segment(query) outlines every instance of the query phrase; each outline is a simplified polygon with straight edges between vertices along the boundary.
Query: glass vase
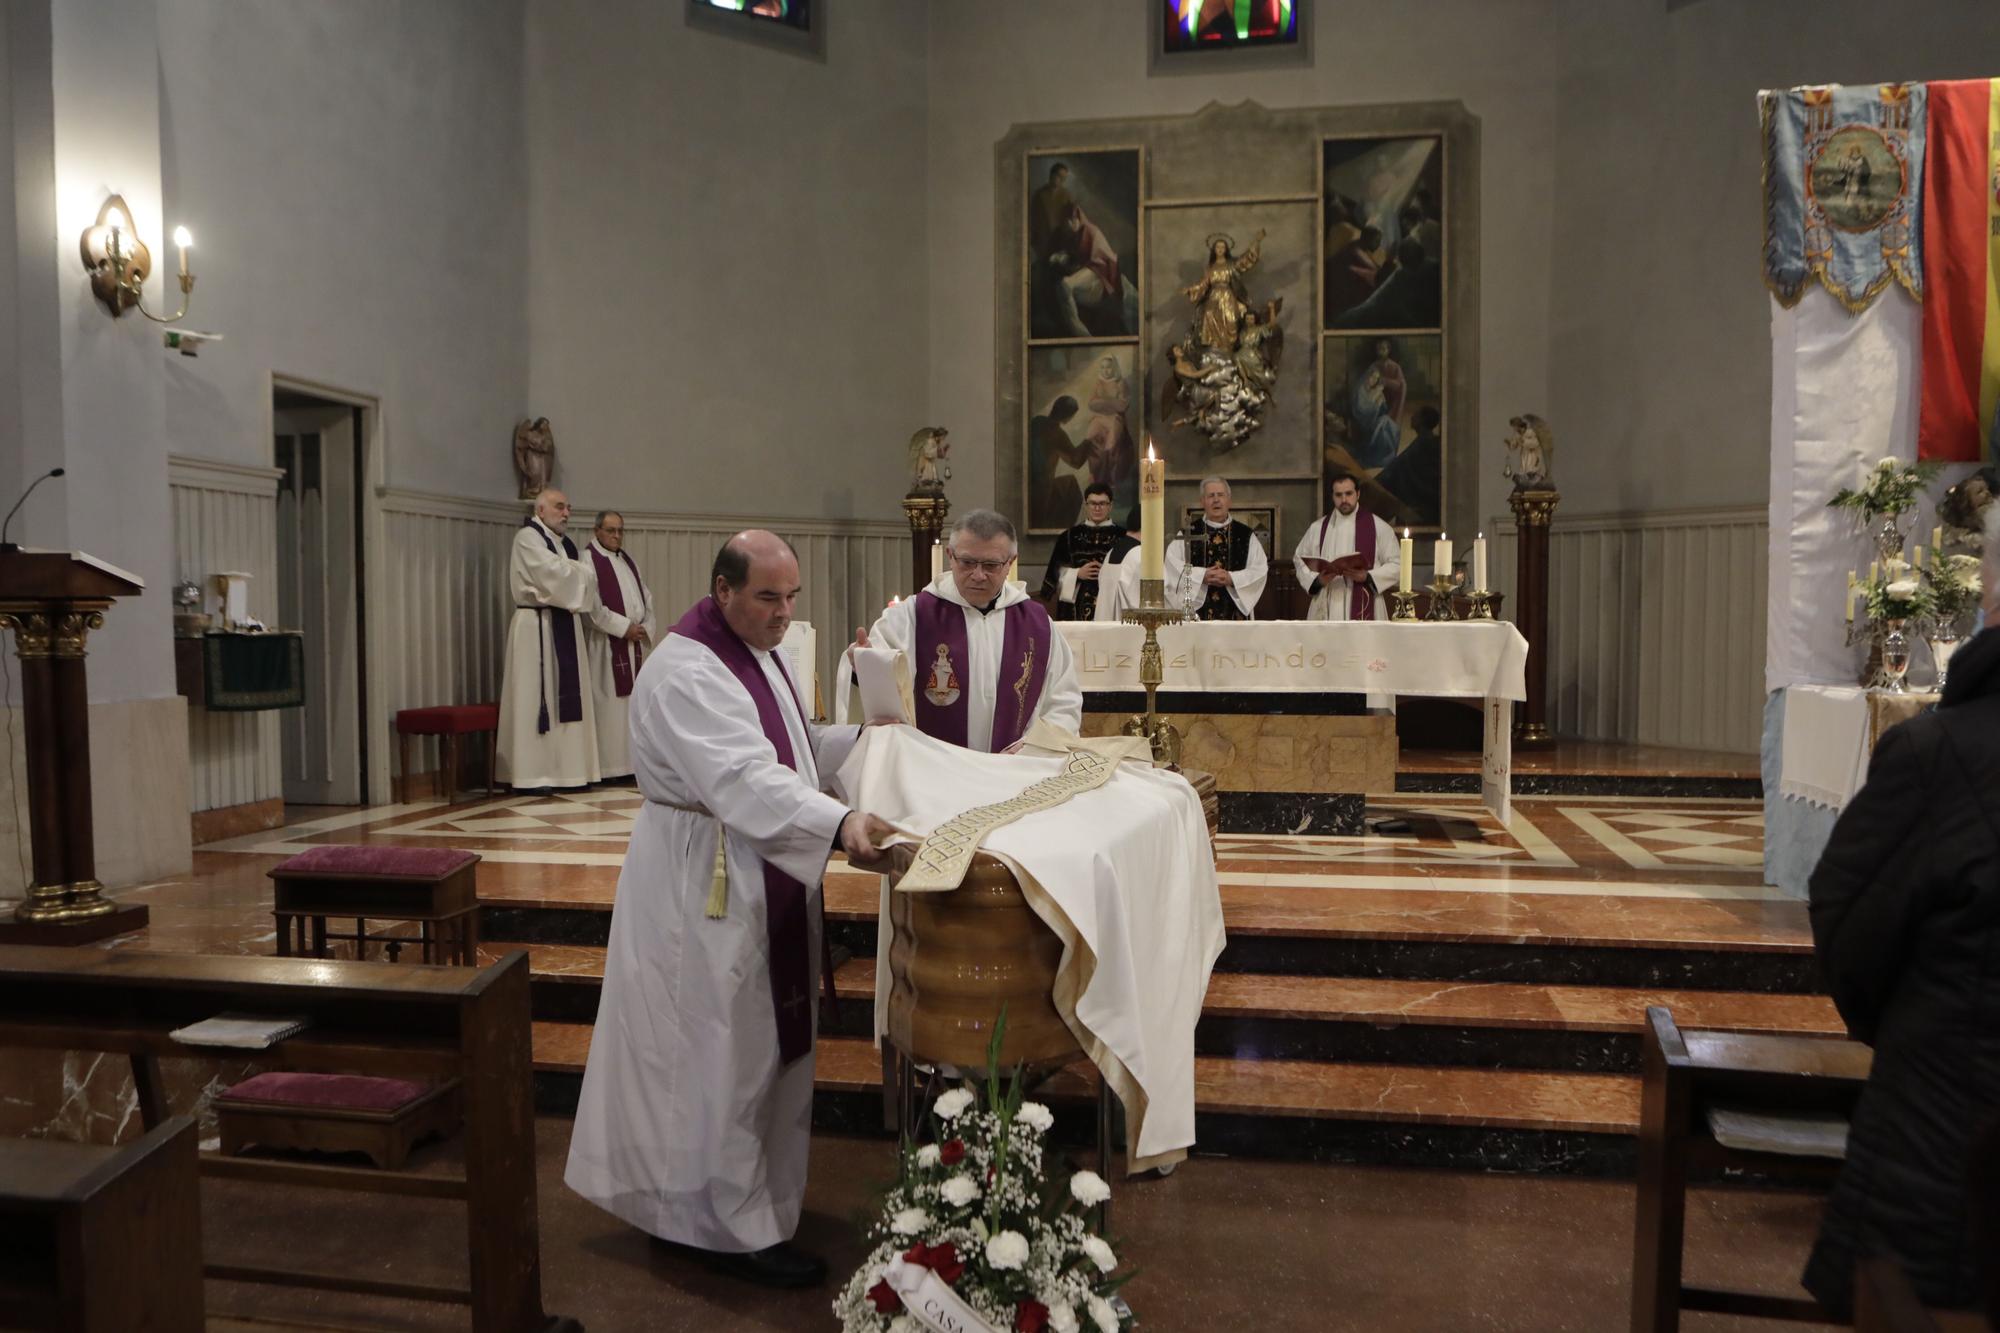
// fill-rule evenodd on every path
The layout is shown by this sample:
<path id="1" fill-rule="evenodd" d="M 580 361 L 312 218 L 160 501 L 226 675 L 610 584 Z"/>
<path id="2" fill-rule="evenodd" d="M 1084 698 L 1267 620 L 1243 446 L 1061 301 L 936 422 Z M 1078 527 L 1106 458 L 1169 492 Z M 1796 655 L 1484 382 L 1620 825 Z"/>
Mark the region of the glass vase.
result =
<path id="1" fill-rule="evenodd" d="M 1904 539 L 1900 529 L 1897 515 L 1884 516 L 1874 538 L 1880 560 L 1885 569 L 1890 561 L 1901 559 L 1904 551 Z"/>
<path id="2" fill-rule="evenodd" d="M 1936 679 L 1933 689 L 1940 694 L 1946 689 L 1949 662 L 1962 641 L 1954 625 L 1935 626 L 1927 638 L 1927 644 L 1930 650 L 1936 672 Z"/>
<path id="3" fill-rule="evenodd" d="M 1888 619 L 1885 624 L 1882 640 L 1881 666 L 1885 690 L 1895 694 L 1905 694 L 1909 692 L 1906 680 L 1910 657 L 1910 645 L 1907 619 Z"/>

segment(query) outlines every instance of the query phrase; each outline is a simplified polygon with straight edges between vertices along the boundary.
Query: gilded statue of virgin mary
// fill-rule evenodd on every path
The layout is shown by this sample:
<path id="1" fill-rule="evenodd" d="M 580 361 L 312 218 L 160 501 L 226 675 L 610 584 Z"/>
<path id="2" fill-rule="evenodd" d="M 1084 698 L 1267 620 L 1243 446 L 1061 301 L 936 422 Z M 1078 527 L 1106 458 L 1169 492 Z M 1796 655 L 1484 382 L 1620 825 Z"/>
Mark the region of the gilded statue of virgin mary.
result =
<path id="1" fill-rule="evenodd" d="M 1183 290 L 1188 299 L 1201 307 L 1198 334 L 1201 344 L 1224 355 L 1231 355 L 1236 351 L 1240 332 L 1249 304 L 1241 278 L 1259 262 L 1265 232 L 1260 229 L 1248 250 L 1240 258 L 1233 255 L 1234 239 L 1219 232 L 1207 238 L 1208 260 L 1202 280 Z"/>

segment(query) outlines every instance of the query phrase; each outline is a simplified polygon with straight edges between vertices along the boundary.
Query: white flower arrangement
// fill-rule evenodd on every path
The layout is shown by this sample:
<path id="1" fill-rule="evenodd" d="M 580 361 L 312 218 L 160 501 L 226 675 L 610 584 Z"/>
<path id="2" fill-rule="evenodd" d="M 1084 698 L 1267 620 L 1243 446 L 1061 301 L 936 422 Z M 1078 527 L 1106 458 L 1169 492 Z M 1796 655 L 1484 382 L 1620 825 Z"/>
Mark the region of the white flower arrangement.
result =
<path id="1" fill-rule="evenodd" d="M 1939 465 L 1928 461 L 1906 464 L 1893 457 L 1884 457 L 1864 475 L 1860 488 L 1841 487 L 1828 503 L 1829 507 L 1845 509 L 1857 515 L 1863 524 L 1872 524 L 1883 517 L 1893 519 L 1915 507 L 1924 490 L 1941 470 Z"/>
<path id="2" fill-rule="evenodd" d="M 1055 1121 L 1047 1106 L 1023 1101 L 1019 1075 L 1003 1080 L 996 1065 L 1005 1029 L 1004 1011 L 992 1037 L 983 1096 L 968 1087 L 952 1088 L 933 1103 L 931 1129 L 938 1141 L 920 1146 L 905 1141 L 897 1182 L 888 1190 L 869 1236 L 872 1250 L 832 1303 L 843 1333 L 916 1333 L 925 1326 L 906 1313 L 905 1292 L 914 1303 L 918 1289 L 961 1306 L 955 1315 L 970 1333 L 1127 1333 L 1134 1316 L 1114 1294 L 1133 1273 L 1117 1274 L 1118 1260 L 1110 1246 L 1090 1230 L 1088 1211 L 1110 1197 L 1104 1179 L 1087 1170 L 1052 1188 L 1044 1174 L 1044 1137 Z"/>

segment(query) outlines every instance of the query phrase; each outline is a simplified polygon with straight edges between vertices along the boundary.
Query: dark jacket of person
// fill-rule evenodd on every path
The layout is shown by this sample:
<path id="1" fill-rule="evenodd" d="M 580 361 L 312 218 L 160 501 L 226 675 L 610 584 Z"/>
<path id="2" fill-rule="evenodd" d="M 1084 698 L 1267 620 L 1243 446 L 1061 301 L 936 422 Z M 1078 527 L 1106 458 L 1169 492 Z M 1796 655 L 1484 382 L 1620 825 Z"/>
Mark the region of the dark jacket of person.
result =
<path id="1" fill-rule="evenodd" d="M 1840 817 L 1810 881 L 1810 911 L 1816 951 L 1830 993 L 1855 1038 L 1874 1046 L 1874 1066 L 1852 1122 L 1848 1152 L 1802 1281 L 1819 1301 L 1844 1316 L 1850 1312 L 1856 1259 L 1879 1255 L 1898 1261 L 1927 1305 L 1970 1308 L 1980 1302 L 1980 1264 L 1967 1211 L 1972 1145 L 2000 1114 L 2000 629 L 1977 634 L 1952 660 L 1947 689 L 1937 709 L 1889 730 L 1875 749 L 1866 783 Z"/>

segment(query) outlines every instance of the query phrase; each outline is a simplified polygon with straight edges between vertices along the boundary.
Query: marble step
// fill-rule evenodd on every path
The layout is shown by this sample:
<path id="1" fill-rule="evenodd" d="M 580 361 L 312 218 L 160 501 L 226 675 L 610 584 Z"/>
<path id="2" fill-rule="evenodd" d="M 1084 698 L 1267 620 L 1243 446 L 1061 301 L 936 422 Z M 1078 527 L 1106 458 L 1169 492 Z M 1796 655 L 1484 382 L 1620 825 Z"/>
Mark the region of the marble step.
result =
<path id="1" fill-rule="evenodd" d="M 1647 1005 L 1667 1005 L 1686 1028 L 1823 1037 L 1844 1036 L 1844 1026 L 1824 996 L 1701 991 L 1233 974 L 1213 975 L 1195 1040 L 1202 1055 L 1244 1060 L 1297 1060 L 1624 1073 L 1639 1069 L 1639 1037 Z M 604 951 L 580 946 L 529 946 L 539 1019 L 587 1022 L 594 1016 Z M 876 974 L 873 958 L 852 958 L 839 965 L 835 979 L 841 1009 L 826 1035 L 867 1036 Z M 481 953 L 493 958 L 507 946 L 485 944 Z"/>
<path id="2" fill-rule="evenodd" d="M 1635 1076 L 1197 1057 L 1195 1071 L 1197 1154 L 1588 1175 L 1630 1175 L 1635 1168 L 1640 1092 Z M 822 1037 L 817 1046 L 814 1123 L 819 1130 L 883 1135 L 879 1052 L 864 1038 Z M 587 1024 L 538 1023 L 533 1027 L 537 1108 L 550 1113 L 573 1113 L 592 1031 Z M 1055 1141 L 1082 1150 L 1093 1141 L 1095 1071 L 1079 1061 L 1034 1093 L 1056 1111 Z"/>

